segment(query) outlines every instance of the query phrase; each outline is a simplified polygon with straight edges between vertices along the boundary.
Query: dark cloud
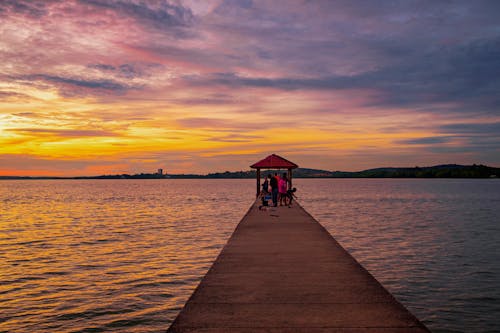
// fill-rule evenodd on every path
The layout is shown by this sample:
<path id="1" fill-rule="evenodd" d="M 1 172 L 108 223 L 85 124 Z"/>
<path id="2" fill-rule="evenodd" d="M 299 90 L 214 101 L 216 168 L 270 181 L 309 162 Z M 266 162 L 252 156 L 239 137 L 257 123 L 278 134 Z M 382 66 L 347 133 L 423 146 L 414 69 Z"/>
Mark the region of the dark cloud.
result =
<path id="1" fill-rule="evenodd" d="M 78 0 L 82 4 L 89 5 L 103 9 L 107 9 L 122 15 L 130 17 L 147 26 L 151 26 L 159 28 L 165 28 L 186 27 L 190 25 L 194 17 L 190 9 L 180 5 L 173 4 L 169 1 L 149 2 L 139 1 L 141 2 L 130 1 L 108 0 Z"/>
<path id="2" fill-rule="evenodd" d="M 426 150 L 433 153 L 444 154 L 454 153 L 459 154 L 471 154 L 477 157 L 476 161 L 489 161 L 488 163 L 500 163 L 500 153 L 499 142 L 491 142 L 487 143 L 474 140 L 468 140 L 468 141 L 459 145 L 433 145 L 426 147 L 425 151 Z"/>
<path id="3" fill-rule="evenodd" d="M 20 0 L 2 0 L 0 3 L 0 16 L 4 16 L 13 15 L 17 14 L 24 15 L 34 18 L 39 18 L 46 15 L 48 12 L 47 6 L 55 1 L 50 0 L 44 1 Z"/>
<path id="4" fill-rule="evenodd" d="M 289 90 L 309 89 L 330 90 L 355 89 L 376 89 L 380 93 L 374 104 L 389 107 L 418 107 L 435 103 L 456 103 L 455 107 L 450 107 L 447 111 L 478 113 L 498 113 L 500 105 L 500 42 L 499 38 L 491 40 L 478 40 L 465 45 L 446 47 L 425 54 L 412 57 L 407 57 L 407 61 L 371 71 L 348 76 L 335 75 L 310 77 L 290 77 L 272 78 L 244 77 L 235 72 L 221 73 L 216 73 L 203 77 L 186 77 L 192 84 L 205 85 L 213 84 L 234 87 L 253 87 Z"/>
<path id="5" fill-rule="evenodd" d="M 352 87 L 352 83 L 346 83 L 352 80 L 352 78 L 335 76 L 320 78 L 296 78 L 292 77 L 272 78 L 246 77 L 241 76 L 237 73 L 231 73 L 215 73 L 205 76 L 187 76 L 183 79 L 195 85 L 220 85 L 232 87 L 248 87 L 273 88 L 287 90 L 310 89 L 342 89 Z"/>
<path id="6" fill-rule="evenodd" d="M 190 98 L 180 99 L 170 100 L 171 102 L 182 105 L 228 105 L 238 103 L 236 100 L 229 98 L 214 98 L 208 97 L 206 98 Z"/>
<path id="7" fill-rule="evenodd" d="M 37 81 L 52 85 L 58 88 L 61 94 L 68 96 L 73 96 L 93 94 L 96 95 L 113 93 L 111 94 L 122 94 L 131 89 L 137 89 L 140 87 L 134 87 L 109 79 L 90 79 L 75 77 L 68 77 L 45 74 L 34 74 L 16 78 L 18 80 L 28 81 L 35 85 Z"/>
<path id="8" fill-rule="evenodd" d="M 43 74 L 36 74 L 29 77 L 32 79 L 45 81 L 58 84 L 65 84 L 77 87 L 85 88 L 109 90 L 118 91 L 126 90 L 126 86 L 114 81 L 106 79 L 89 80 L 81 78 L 74 78 L 58 76 Z"/>
<path id="9" fill-rule="evenodd" d="M 460 123 L 444 125 L 440 126 L 439 129 L 441 132 L 448 133 L 452 133 L 456 135 L 476 135 L 500 138 L 500 122 L 495 122 L 491 123 Z"/>
<path id="10" fill-rule="evenodd" d="M 357 86 L 367 87 L 371 84 L 375 88 L 380 89 L 384 94 L 381 103 L 389 106 L 415 106 L 436 103 L 445 103 L 454 102 L 458 105 L 448 111 L 462 111 L 475 112 L 480 111 L 488 113 L 497 112 L 500 104 L 500 55 L 500 38 L 492 40 L 480 40 L 456 47 L 447 47 L 410 60 L 406 63 L 401 64 L 358 76 L 353 82 Z"/>
<path id="11" fill-rule="evenodd" d="M 229 34 L 239 52 L 238 56 L 244 58 L 251 67 L 253 61 L 257 65 L 267 59 L 273 59 L 272 64 L 296 76 L 321 75 L 319 76 L 354 74 L 399 63 L 416 54 L 422 54 L 445 43 L 452 43 L 457 40 L 468 41 L 480 38 L 488 38 L 498 35 L 498 21 L 494 13 L 497 6 L 491 2 L 454 1 L 452 5 L 446 2 L 426 1 L 393 1 L 387 2 L 351 1 L 314 1 L 305 2 L 291 0 L 284 5 L 280 1 L 250 3 L 244 6 L 236 1 L 224 1 L 214 12 L 214 16 L 209 19 L 216 22 L 211 26 L 223 35 Z"/>
<path id="12" fill-rule="evenodd" d="M 422 146 L 425 151 L 438 154 L 472 154 L 484 161 L 492 161 L 496 164 L 500 159 L 500 122 L 494 123 L 458 123 L 438 126 L 435 130 L 443 134 L 443 136 L 439 136 L 402 140 L 395 141 L 396 144 L 411 145 L 417 145 Z"/>
<path id="13" fill-rule="evenodd" d="M 39 115 L 38 113 L 32 112 L 19 112 L 21 113 L 17 113 L 13 114 L 14 116 L 23 117 L 31 118 L 32 117 L 38 117 Z"/>
<path id="14" fill-rule="evenodd" d="M 298 3 L 290 0 L 285 7 L 280 2 L 246 3 L 223 1 L 210 18 L 218 23 L 210 26 L 232 41 L 234 53 L 221 55 L 228 63 L 225 72 L 207 76 L 186 78 L 194 84 L 214 84 L 235 87 L 255 87 L 290 90 L 311 89 L 377 89 L 380 93 L 374 104 L 389 108 L 408 107 L 421 109 L 432 104 L 455 103 L 447 111 L 455 112 L 497 114 L 500 102 L 500 23 L 497 18 L 500 3 L 492 1 L 455 1 L 451 4 L 447 2 L 423 1 L 357 2 L 340 0 L 336 1 Z M 243 75 L 237 68 L 243 67 L 281 71 L 281 76 L 272 78 Z M 238 63 L 236 59 L 242 59 L 244 63 Z"/>
<path id="15" fill-rule="evenodd" d="M 154 63 L 127 63 L 115 66 L 115 65 L 96 63 L 98 64 L 88 64 L 87 67 L 91 69 L 95 69 L 105 73 L 109 75 L 110 74 L 116 75 L 116 76 L 129 79 L 147 77 L 151 70 L 161 68 L 162 65 Z"/>
<path id="16" fill-rule="evenodd" d="M 435 137 L 428 137 L 412 139 L 394 141 L 398 144 L 421 145 L 427 145 L 440 144 L 449 142 L 452 138 L 448 137 L 442 137 L 439 136 Z"/>
<path id="17" fill-rule="evenodd" d="M 116 71 L 116 66 L 105 64 L 89 64 L 87 67 L 100 70 L 103 71 Z"/>

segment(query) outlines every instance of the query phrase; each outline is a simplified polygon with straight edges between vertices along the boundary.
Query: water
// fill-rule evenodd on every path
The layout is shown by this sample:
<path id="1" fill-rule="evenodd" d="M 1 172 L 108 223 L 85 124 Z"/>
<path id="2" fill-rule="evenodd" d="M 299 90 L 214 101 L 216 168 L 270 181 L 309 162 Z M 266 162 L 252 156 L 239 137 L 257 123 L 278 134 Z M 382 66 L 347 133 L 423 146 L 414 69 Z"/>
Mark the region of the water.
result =
<path id="1" fill-rule="evenodd" d="M 357 179 L 321 180 L 296 181 L 302 190 L 301 197 L 303 206 L 324 225 L 339 242 L 392 293 L 434 332 L 500 332 L 500 184 L 499 180 L 439 179 Z"/>
<path id="2" fill-rule="evenodd" d="M 249 181 L 137 180 L 84 180 L 52 181 L 14 181 L 0 182 L 0 332 L 164 332 L 179 311 L 215 258 L 250 205 L 253 193 Z"/>
<path id="3" fill-rule="evenodd" d="M 255 182 L 251 180 L 45 180 L 41 181 L 0 181 L 0 332 L 164 332 L 183 306 L 253 201 Z M 500 181 L 484 180 L 295 179 L 301 204 L 327 228 L 345 248 L 434 332 L 500 332 L 500 250 Z"/>

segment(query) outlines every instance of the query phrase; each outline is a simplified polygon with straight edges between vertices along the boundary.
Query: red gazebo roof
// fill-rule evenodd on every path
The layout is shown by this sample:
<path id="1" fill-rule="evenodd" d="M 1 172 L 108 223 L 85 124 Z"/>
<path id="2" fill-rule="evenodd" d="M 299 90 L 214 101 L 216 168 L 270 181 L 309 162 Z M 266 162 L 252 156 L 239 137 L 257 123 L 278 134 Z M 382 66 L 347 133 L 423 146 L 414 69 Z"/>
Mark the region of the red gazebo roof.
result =
<path id="1" fill-rule="evenodd" d="M 279 169 L 291 169 L 298 168 L 298 165 L 285 159 L 285 158 L 279 156 L 275 154 L 272 154 L 250 166 L 251 168 L 262 169 L 260 168 Z"/>

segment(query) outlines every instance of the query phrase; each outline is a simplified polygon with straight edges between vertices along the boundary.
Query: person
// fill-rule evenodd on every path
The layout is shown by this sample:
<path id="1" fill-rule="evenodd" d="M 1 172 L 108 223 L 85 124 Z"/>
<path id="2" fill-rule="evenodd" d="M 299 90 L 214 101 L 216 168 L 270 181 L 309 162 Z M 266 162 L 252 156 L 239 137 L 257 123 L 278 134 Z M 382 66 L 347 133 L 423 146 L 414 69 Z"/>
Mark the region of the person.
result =
<path id="1" fill-rule="evenodd" d="M 288 207 L 290 208 L 293 200 L 293 198 L 297 198 L 295 194 L 296 190 L 295 186 L 293 189 L 289 189 L 287 192 L 286 197 L 287 195 L 287 199 L 289 199 Z"/>
<path id="2" fill-rule="evenodd" d="M 286 173 L 283 173 L 283 177 L 279 180 L 278 186 L 279 192 L 279 198 L 280 206 L 282 206 L 284 201 L 285 206 L 287 203 L 287 197 L 288 185 L 288 181 Z"/>
<path id="3" fill-rule="evenodd" d="M 265 178 L 265 179 L 262 186 L 262 192 L 264 192 L 264 194 L 270 193 L 269 192 L 269 183 L 268 178 Z"/>
<path id="4" fill-rule="evenodd" d="M 269 182 L 271 189 L 272 198 L 273 206 L 275 207 L 277 206 L 278 198 L 278 180 L 276 177 L 272 177 L 270 173 L 269 175 Z"/>
<path id="5" fill-rule="evenodd" d="M 269 205 L 268 200 L 272 199 L 271 198 L 268 191 L 263 191 L 260 193 L 260 197 L 262 201 L 262 204 L 259 206 L 259 210 L 267 210 L 267 208 Z"/>

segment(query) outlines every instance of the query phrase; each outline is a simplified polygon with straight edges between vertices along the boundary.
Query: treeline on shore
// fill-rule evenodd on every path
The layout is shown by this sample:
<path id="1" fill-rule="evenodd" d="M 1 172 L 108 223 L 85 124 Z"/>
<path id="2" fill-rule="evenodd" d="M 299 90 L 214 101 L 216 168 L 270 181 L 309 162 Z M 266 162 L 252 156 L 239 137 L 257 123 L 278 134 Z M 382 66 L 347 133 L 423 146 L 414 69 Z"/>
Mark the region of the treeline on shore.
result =
<path id="1" fill-rule="evenodd" d="M 293 172 L 293 178 L 495 178 L 500 177 L 500 168 L 496 168 L 483 165 L 471 165 L 467 166 L 452 164 L 427 167 L 399 168 L 393 167 L 372 169 L 356 172 L 332 171 L 304 168 L 295 169 Z M 94 176 L 88 177 L 28 177 L 0 176 L 0 179 L 162 179 L 166 178 L 173 179 L 233 179 L 256 178 L 256 170 L 249 171 L 224 172 L 212 173 L 206 175 L 188 174 L 180 174 L 162 175 L 154 173 L 145 173 L 130 175 L 126 174 Z M 260 173 L 262 177 L 275 172 L 282 173 L 284 170 L 264 170 Z"/>
<path id="2" fill-rule="evenodd" d="M 447 165 L 442 165 L 427 167 L 399 168 L 394 167 L 370 169 L 358 172 L 332 171 L 304 168 L 298 168 L 293 171 L 293 178 L 493 178 L 500 177 L 500 168 L 497 168 L 474 164 L 469 166 L 451 164 Z M 245 171 L 217 173 L 209 174 L 205 176 L 199 176 L 202 178 L 255 178 L 257 173 L 253 170 L 251 171 Z M 283 170 L 264 170 L 260 173 L 262 177 L 270 173 L 278 172 L 282 174 Z M 180 177 L 187 175 L 177 175 Z"/>
<path id="3" fill-rule="evenodd" d="M 442 165 L 427 167 L 399 168 L 379 168 L 356 172 L 334 172 L 333 177 L 343 177 L 347 178 L 351 177 L 362 178 L 493 178 L 500 177 L 500 168 L 497 168 L 474 164 L 469 166 L 451 164 L 449 165 Z"/>

